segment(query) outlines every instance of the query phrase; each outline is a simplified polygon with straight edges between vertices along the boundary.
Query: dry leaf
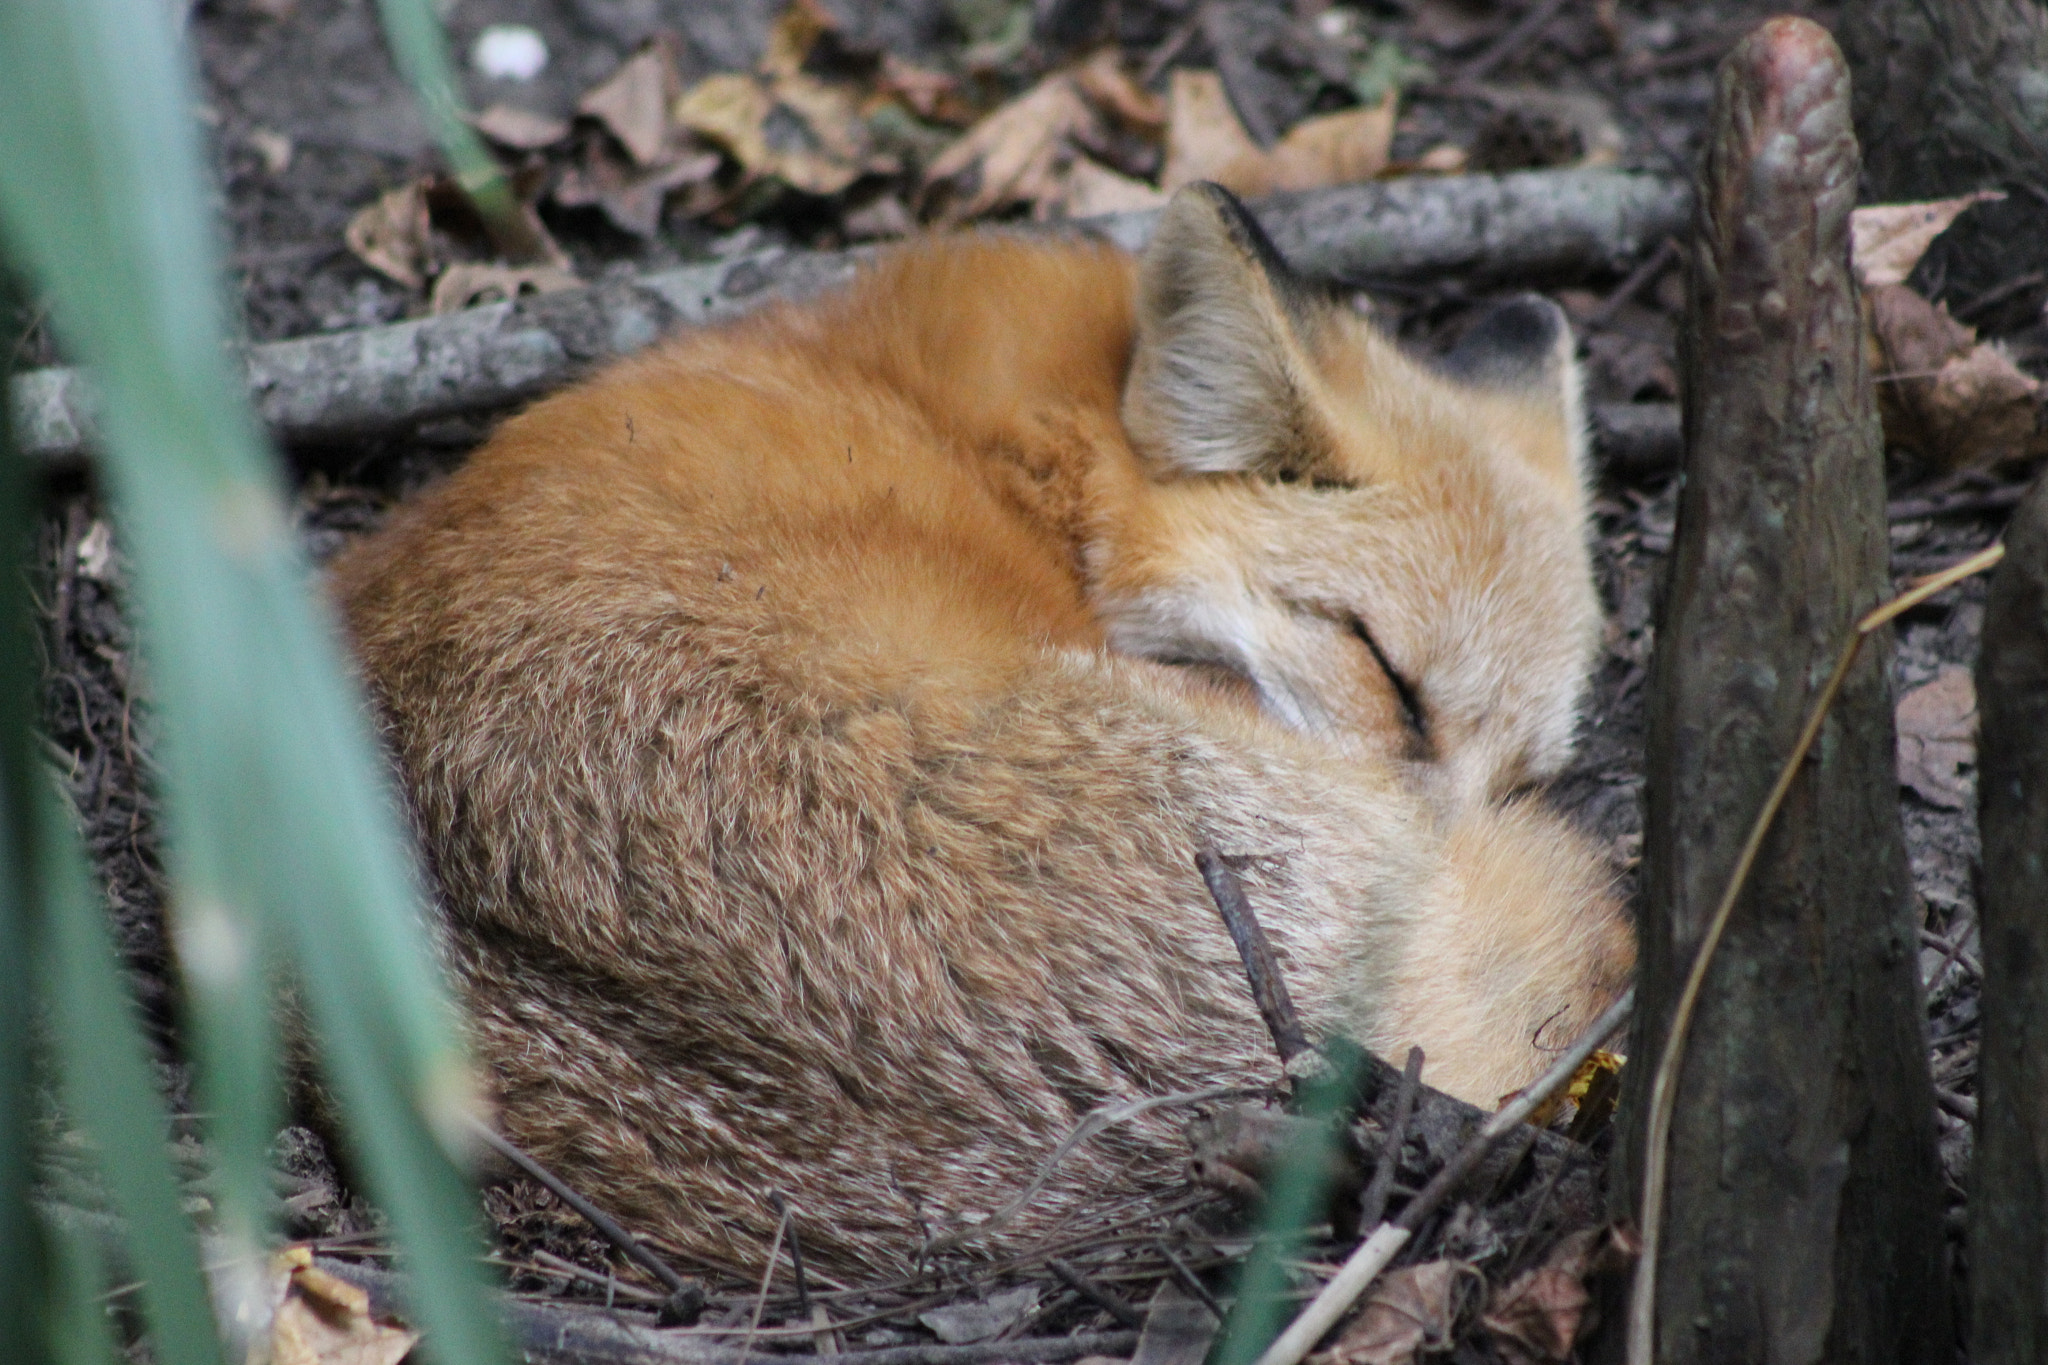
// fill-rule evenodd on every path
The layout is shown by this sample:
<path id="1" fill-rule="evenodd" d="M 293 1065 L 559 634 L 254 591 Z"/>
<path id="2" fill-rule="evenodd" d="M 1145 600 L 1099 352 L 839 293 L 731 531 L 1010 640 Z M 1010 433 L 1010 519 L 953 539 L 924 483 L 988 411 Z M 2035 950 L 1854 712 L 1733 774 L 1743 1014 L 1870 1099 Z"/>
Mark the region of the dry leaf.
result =
<path id="1" fill-rule="evenodd" d="M 1981 191 L 1973 194 L 1939 201 L 1865 206 L 1851 212 L 1852 262 L 1859 281 L 1864 288 L 1902 284 L 1935 238 L 1947 229 L 1964 210 L 1976 203 L 2004 199 L 1998 191 Z"/>
<path id="2" fill-rule="evenodd" d="M 930 1310 L 919 1314 L 919 1321 L 932 1330 L 945 1344 L 954 1345 L 983 1341 L 996 1336 L 1014 1326 L 1038 1308 L 1039 1292 L 1035 1286 L 1025 1285 L 993 1294 L 983 1302 L 958 1305 Z"/>
<path id="3" fill-rule="evenodd" d="M 1971 670 L 1959 665 L 1943 665 L 1935 679 L 1909 691 L 1898 702 L 1896 712 L 1898 781 L 1934 806 L 1960 810 L 1968 804 L 1974 785 L 1963 777 L 1963 771 L 1975 765 L 1976 752 L 1977 706 Z"/>
<path id="4" fill-rule="evenodd" d="M 1073 71 L 1074 79 L 1084 95 L 1115 119 L 1139 129 L 1156 133 L 1166 127 L 1168 106 L 1161 97 L 1145 89 L 1125 71 L 1118 49 L 1106 47 L 1099 50 Z"/>
<path id="5" fill-rule="evenodd" d="M 1608 1241 L 1607 1229 L 1595 1227 L 1570 1234 L 1559 1242 L 1542 1263 L 1518 1276 L 1495 1300 L 1481 1320 L 1508 1359 L 1532 1363 L 1567 1361 L 1584 1331 L 1590 1328 L 1591 1297 L 1584 1284 Z"/>
<path id="6" fill-rule="evenodd" d="M 1448 1349 L 1457 1312 L 1456 1293 L 1461 1276 L 1476 1278 L 1476 1272 L 1462 1261 L 1438 1260 L 1391 1271 L 1377 1281 L 1362 1309 L 1328 1350 L 1310 1358 L 1312 1365 L 1411 1365 L 1422 1352 Z"/>
<path id="7" fill-rule="evenodd" d="M 600 120 L 640 166 L 649 166 L 663 159 L 669 149 L 671 136 L 670 109 L 681 89 L 674 56 L 669 44 L 657 37 L 624 62 L 612 76 L 583 95 L 576 106 L 579 112 Z"/>
<path id="8" fill-rule="evenodd" d="M 683 126 L 725 149 L 751 177 L 772 176 L 806 193 L 827 196 L 838 193 L 868 172 L 887 174 L 899 168 L 893 159 L 874 154 L 856 92 L 802 75 L 775 78 L 729 73 L 710 76 L 694 85 L 676 104 L 676 117 Z"/>
<path id="9" fill-rule="evenodd" d="M 487 138 L 500 146 L 523 151 L 537 150 L 551 146 L 567 137 L 572 128 L 567 120 L 500 103 L 491 105 L 475 117 L 472 124 Z"/>
<path id="10" fill-rule="evenodd" d="M 925 174 L 926 202 L 939 201 L 938 221 L 951 225 L 1010 204 L 1053 205 L 1065 202 L 1064 175 L 1075 156 L 1072 145 L 1076 138 L 1090 140 L 1101 131 L 1101 119 L 1068 72 L 1046 76 L 1030 91 L 991 113 L 938 156 Z"/>
<path id="11" fill-rule="evenodd" d="M 1387 167 L 1395 123 L 1395 94 L 1390 90 L 1378 105 L 1357 108 L 1307 119 L 1293 127 L 1270 152 L 1260 158 L 1263 176 L 1247 168 L 1231 167 L 1225 174 L 1244 174 L 1249 181 L 1264 180 L 1238 192 L 1255 195 L 1272 191 L 1305 190 L 1372 179 Z M 1238 189 L 1226 179 L 1226 187 Z"/>
<path id="12" fill-rule="evenodd" d="M 268 1345 L 268 1365 L 397 1365 L 419 1340 L 419 1333 L 376 1320 L 365 1291 L 314 1267 L 307 1248 L 300 1246 L 288 1248 L 273 1260 L 273 1270 L 283 1275 L 281 1297 L 272 1316 Z"/>
<path id="13" fill-rule="evenodd" d="M 416 181 L 388 192 L 352 217 L 344 230 L 345 243 L 359 259 L 406 288 L 421 290 L 433 267 L 431 229 L 425 181 Z"/>
<path id="14" fill-rule="evenodd" d="M 1261 157 L 1261 150 L 1245 130 L 1226 94 L 1220 76 L 1212 71 L 1178 69 L 1173 72 L 1169 88 L 1165 159 L 1160 188 L 1169 194 L 1187 184 L 1199 180 L 1218 180 L 1236 162 Z"/>
<path id="15" fill-rule="evenodd" d="M 516 267 L 490 264 L 458 263 L 447 268 L 436 281 L 429 300 L 429 311 L 437 315 L 455 311 L 482 303 L 514 299 L 523 294 L 541 294 L 579 287 L 581 282 L 571 271 L 550 265 Z"/>
<path id="16" fill-rule="evenodd" d="M 1975 332 L 1901 284 L 1869 288 L 1870 343 L 1878 353 L 1875 364 L 1887 437 L 1946 469 L 1979 467 L 2026 454 L 2040 446 L 2038 424 L 2042 384 L 2019 370 L 1995 343 L 1977 343 Z"/>
<path id="17" fill-rule="evenodd" d="M 891 54 L 884 56 L 877 89 L 879 93 L 897 98 L 922 119 L 963 126 L 972 121 L 972 110 L 961 93 L 959 80 L 954 75 L 915 66 Z"/>
<path id="18" fill-rule="evenodd" d="M 580 162 L 564 171 L 552 192 L 554 200 L 565 207 L 598 206 L 616 226 L 639 237 L 651 237 L 658 231 L 665 201 L 672 190 L 709 181 L 722 163 L 718 153 L 675 154 L 664 162 L 642 169 L 626 163 L 600 141 L 586 146 Z"/>
<path id="19" fill-rule="evenodd" d="M 1084 156 L 1075 158 L 1065 177 L 1062 205 L 1065 216 L 1076 218 L 1160 208 L 1167 202 L 1168 196 L 1148 183 L 1112 171 Z"/>
<path id="20" fill-rule="evenodd" d="M 1219 77 L 1211 71 L 1175 71 L 1170 89 L 1165 165 L 1160 186 L 1169 193 L 1194 180 L 1212 180 L 1242 196 L 1255 197 L 1278 190 L 1304 190 L 1369 179 L 1386 169 L 1395 121 L 1395 96 L 1390 91 L 1380 104 L 1306 119 L 1287 133 L 1270 151 L 1259 148 L 1238 118 Z"/>
<path id="21" fill-rule="evenodd" d="M 837 21 L 818 0 L 791 0 L 773 26 L 758 68 L 763 74 L 773 77 L 790 78 L 798 76 L 817 41 L 828 32 L 837 31 Z"/>

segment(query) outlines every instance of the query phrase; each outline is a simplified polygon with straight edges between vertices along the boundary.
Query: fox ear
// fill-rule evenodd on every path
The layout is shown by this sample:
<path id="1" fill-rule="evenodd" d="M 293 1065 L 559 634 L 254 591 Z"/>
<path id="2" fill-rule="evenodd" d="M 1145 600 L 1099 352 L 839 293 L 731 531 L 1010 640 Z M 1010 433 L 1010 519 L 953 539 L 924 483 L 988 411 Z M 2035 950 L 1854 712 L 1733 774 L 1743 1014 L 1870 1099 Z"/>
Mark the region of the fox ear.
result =
<path id="1" fill-rule="evenodd" d="M 1252 472 L 1272 477 L 1302 476 L 1326 460 L 1328 445 L 1305 389 L 1312 371 L 1305 339 L 1313 333 L 1321 303 L 1288 267 L 1262 229 L 1238 200 L 1220 186 L 1203 182 L 1186 186 L 1169 202 L 1141 259 L 1134 358 L 1123 402 L 1124 423 L 1141 454 L 1158 463 L 1186 473 Z"/>
<path id="2" fill-rule="evenodd" d="M 1573 467 L 1583 476 L 1586 459 L 1581 375 L 1577 364 L 1575 341 L 1563 309 L 1541 295 L 1525 294 L 1493 307 L 1466 330 L 1453 348 L 1438 361 L 1438 368 L 1449 377 L 1477 387 L 1509 392 L 1553 406 L 1567 424 Z"/>

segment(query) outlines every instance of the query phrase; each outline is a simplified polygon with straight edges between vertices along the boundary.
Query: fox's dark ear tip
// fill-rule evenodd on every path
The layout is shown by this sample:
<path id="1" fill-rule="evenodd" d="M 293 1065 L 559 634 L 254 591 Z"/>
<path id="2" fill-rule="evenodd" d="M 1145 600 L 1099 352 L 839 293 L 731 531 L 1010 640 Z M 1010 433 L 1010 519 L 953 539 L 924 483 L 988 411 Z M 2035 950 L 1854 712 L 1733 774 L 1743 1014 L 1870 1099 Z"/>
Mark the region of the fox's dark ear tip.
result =
<path id="1" fill-rule="evenodd" d="M 1538 294 L 1525 294 L 1495 305 L 1467 329 L 1452 349 L 1441 360 L 1441 368 L 1451 376 L 1482 383 L 1511 383 L 1537 379 L 1547 373 L 1559 348 L 1571 334 L 1565 312 L 1554 302 Z"/>

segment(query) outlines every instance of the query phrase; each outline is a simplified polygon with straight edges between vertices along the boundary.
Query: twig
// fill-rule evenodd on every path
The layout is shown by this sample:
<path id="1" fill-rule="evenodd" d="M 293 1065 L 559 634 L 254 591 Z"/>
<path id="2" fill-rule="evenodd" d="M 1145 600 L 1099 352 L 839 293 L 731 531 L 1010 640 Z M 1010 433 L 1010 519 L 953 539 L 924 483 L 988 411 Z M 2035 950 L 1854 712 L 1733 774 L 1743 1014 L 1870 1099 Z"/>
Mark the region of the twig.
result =
<path id="1" fill-rule="evenodd" d="M 2029 485 L 2022 483 L 1944 498 L 1934 497 L 1897 499 L 1887 503 L 1887 520 L 1895 522 L 1986 511 L 2007 510 L 2017 505 L 2025 496 Z"/>
<path id="2" fill-rule="evenodd" d="M 1453 87 L 1468 86 L 1481 81 L 1496 68 L 1538 37 L 1553 22 L 1564 7 L 1565 0 L 1538 0 L 1522 17 L 1481 54 L 1458 72 L 1453 82 Z"/>
<path id="3" fill-rule="evenodd" d="M 1945 1087 L 1936 1085 L 1934 1089 L 1935 1096 L 1941 1107 L 1967 1122 L 1974 1123 L 1978 1117 L 1979 1108 L 1976 1100 L 1953 1091 Z"/>
<path id="4" fill-rule="evenodd" d="M 1408 1241 L 1417 1227 L 1479 1166 L 1499 1139 L 1522 1124 L 1536 1108 L 1570 1080 L 1587 1058 L 1630 1018 L 1636 993 L 1630 988 L 1542 1075 L 1491 1116 L 1448 1163 L 1417 1193 L 1394 1222 L 1380 1224 L 1307 1306 L 1258 1359 L 1255 1365 L 1297 1365 L 1327 1330 L 1334 1325 Z"/>
<path id="5" fill-rule="evenodd" d="M 1745 841 L 1725 891 L 1704 933 L 1673 1014 L 1669 1033 L 1652 1082 L 1641 1208 L 1642 1245 L 1629 1303 L 1628 1361 L 1633 1365 L 1647 1365 L 1653 1359 L 1657 1257 L 1663 1222 L 1670 1131 L 1675 1107 L 1676 1086 L 1694 1012 L 1708 969 L 1767 834 L 1816 739 L 1828 712 L 1868 636 L 1926 599 L 1998 563 L 2005 551 L 2001 542 L 1919 582 L 1916 586 L 1867 613 L 1856 624 Z"/>
<path id="6" fill-rule="evenodd" d="M 1195 861 L 1243 962 L 1253 997 L 1271 1035 L 1284 1066 L 1310 1047 L 1271 946 L 1235 874 L 1213 848 L 1203 848 L 1196 853 Z"/>
<path id="7" fill-rule="evenodd" d="M 1966 933 L 1952 940 L 1923 927 L 1920 931 L 1922 943 L 1945 950 L 1943 961 L 1927 984 L 1930 989 L 1946 972 L 1950 965 L 1960 963 L 1966 971 L 1979 980 L 1983 977 L 1983 964 L 1965 949 Z"/>
<path id="8" fill-rule="evenodd" d="M 1646 286 L 1657 278 L 1676 260 L 1679 248 L 1676 239 L 1667 237 L 1660 243 L 1655 251 L 1643 261 L 1584 319 L 1583 327 L 1589 331 L 1605 326 L 1621 308 Z"/>
<path id="9" fill-rule="evenodd" d="M 1174 1093 L 1103 1104 L 1085 1115 L 1056 1147 L 1020 1193 L 997 1212 L 973 1226 L 927 1240 L 920 1252 L 925 1258 L 987 1234 L 1008 1223 L 1029 1204 L 1067 1155 L 1080 1143 L 1113 1126 L 1161 1107 L 1197 1103 L 1250 1093 L 1238 1088 L 1225 1087 L 1202 1091 Z"/>
<path id="10" fill-rule="evenodd" d="M 664 1301 L 665 1295 L 621 1280 L 602 1271 L 594 1270 L 542 1249 L 535 1249 L 529 1254 L 541 1269 L 578 1279 L 605 1289 L 609 1298 L 614 1295 L 651 1307 L 657 1307 Z"/>
<path id="11" fill-rule="evenodd" d="M 1175 1280 L 1210 1311 L 1219 1324 L 1225 1320 L 1224 1310 L 1209 1290 L 1180 1257 L 1173 1252 L 1163 1241 L 1155 1240 L 1153 1245 L 1164 1261 Z"/>
<path id="12" fill-rule="evenodd" d="M 789 1246 L 798 1316 L 810 1317 L 811 1306 L 801 1248 L 799 1232 L 792 1210 L 779 1191 L 771 1191 L 768 1196 L 770 1204 L 787 1225 Z"/>
<path id="13" fill-rule="evenodd" d="M 633 1261 L 651 1274 L 673 1294 L 701 1293 L 701 1288 L 684 1279 L 611 1218 L 520 1148 L 484 1123 L 477 1121 L 471 1125 L 476 1136 L 494 1151 L 543 1186 L 584 1219 L 605 1238 Z"/>
<path id="14" fill-rule="evenodd" d="M 1064 1261 L 1057 1259 L 1048 1259 L 1046 1265 L 1061 1282 L 1085 1299 L 1107 1312 L 1122 1326 L 1134 1329 L 1142 1328 L 1145 1316 L 1129 1304 L 1111 1294 L 1092 1281 L 1081 1275 Z"/>
<path id="15" fill-rule="evenodd" d="M 1392 1116 L 1387 1128 L 1374 1173 L 1361 1199 L 1358 1224 L 1360 1234 L 1364 1235 L 1381 1222 L 1397 1171 L 1401 1152 L 1419 1088 L 1424 1056 L 1421 1047 L 1411 1047 L 1407 1057 Z"/>

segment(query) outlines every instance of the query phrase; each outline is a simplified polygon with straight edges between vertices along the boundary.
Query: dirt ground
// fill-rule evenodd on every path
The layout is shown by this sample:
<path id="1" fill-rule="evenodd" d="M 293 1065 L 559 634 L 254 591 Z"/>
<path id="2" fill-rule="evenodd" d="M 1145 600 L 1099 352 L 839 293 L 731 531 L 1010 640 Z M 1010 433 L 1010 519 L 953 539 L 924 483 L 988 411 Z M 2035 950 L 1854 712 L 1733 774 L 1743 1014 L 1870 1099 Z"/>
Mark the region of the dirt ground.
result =
<path id="1" fill-rule="evenodd" d="M 1690 174 L 1711 99 L 1713 63 L 1755 21 L 1782 8 L 1743 0 L 1526 5 L 1475 0 L 1376 0 L 1340 8 L 1243 0 L 1224 6 L 1246 39 L 1232 93 L 1246 124 L 1278 129 L 1357 100 L 1333 45 L 1357 68 L 1362 45 L 1388 44 L 1429 72 L 1410 81 L 1391 151 L 1397 163 L 1449 144 L 1476 170 L 1562 164 L 1586 155 L 1589 129 L 1613 130 L 1615 165 Z M 353 214 L 439 165 L 424 125 L 385 54 L 371 0 L 197 0 L 189 14 L 244 329 L 256 341 L 380 324 L 423 312 L 423 294 L 364 264 L 343 241 Z M 146 1005 L 167 1034 L 175 1021 L 160 927 L 146 707 L 137 707 L 117 560 L 89 488 L 62 489 L 48 529 L 49 737 L 72 761 L 71 777 Z M 1111 41 L 1155 90 L 1174 68 L 1220 63 L 1196 0 L 1038 0 L 1038 27 L 1070 41 L 1018 41 L 1035 16 L 1029 0 L 828 0 L 844 62 L 874 64 L 883 54 L 950 77 L 982 109 L 1096 42 Z M 1608 472 L 1596 498 L 1597 565 L 1610 621 L 1577 761 L 1552 798 L 1607 844 L 1625 872 L 1639 853 L 1644 690 L 1658 582 L 1672 538 L 1676 490 L 1668 473 Z M 546 43 L 548 63 L 532 80 L 489 79 L 464 66 L 472 108 L 502 105 L 559 120 L 657 32 L 670 35 L 682 79 L 754 67 L 784 6 L 770 0 L 456 0 L 446 19 L 460 60 L 489 24 L 525 24 Z M 1978 957 L 1973 890 L 1978 860 L 1971 764 L 1966 756 L 1900 794 L 1915 882 L 1924 904 L 1931 1057 L 1941 1094 L 1951 1239 L 1959 1232 L 1974 1086 Z M 602 210 L 539 191 L 540 215 L 582 279 L 670 266 L 765 243 L 828 248 L 877 233 L 882 201 L 909 202 L 914 165 L 896 178 L 868 174 L 836 194 L 745 195 L 699 213 L 679 194 L 645 235 L 623 229 Z M 1660 252 L 1630 277 L 1522 282 L 1552 290 L 1579 324 L 1592 402 L 1671 402 L 1677 398 L 1675 339 L 1684 286 L 1674 253 Z M 294 452 L 307 545 L 319 560 L 377 521 L 393 499 L 457 461 L 475 429 L 459 427 L 363 448 Z M 1997 537 L 2021 471 L 1939 477 L 1900 457 L 1892 483 L 1894 573 L 1901 581 L 1947 564 Z M 642 1301 L 600 1241 L 535 1185 L 505 1179 L 487 1195 L 521 1289 Z M 1914 279 L 1929 295 L 1986 326 L 2034 374 L 2048 373 L 2040 287 L 2007 280 L 1995 258 L 1936 248 Z M 1893 672 L 1901 697 L 1974 664 L 1985 587 L 1979 579 L 1914 610 L 1900 624 Z M 308 1132 L 291 1130 L 280 1153 L 293 1235 L 360 1239 L 376 1227 Z M 1479 296 L 1454 278 L 1378 286 L 1369 306 L 1420 347 L 1452 333 Z M 924 1339 L 900 1287 L 870 1300 L 879 1315 L 860 1346 Z M 529 185 L 560 184 L 583 144 L 575 139 L 515 157 Z M 1116 1316 L 1072 1295 L 1067 1313 L 1035 1320 L 1034 1332 L 1108 1323 Z M 937 123 L 898 140 L 912 150 L 939 146 L 954 131 Z M 1497 1359 L 1482 1334 L 1463 1333 L 1459 1359 Z M 55 355 L 39 329 L 24 341 L 33 360 Z M 1566 115 L 1529 91 L 1576 100 Z M 1124 149 L 1124 164 L 1143 170 L 1145 151 Z M 713 1316 L 751 1299 L 713 1299 Z M 1826 23 L 1830 5 L 1795 6 Z"/>

